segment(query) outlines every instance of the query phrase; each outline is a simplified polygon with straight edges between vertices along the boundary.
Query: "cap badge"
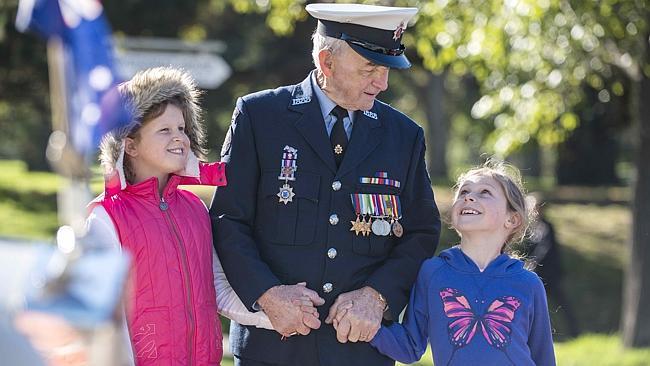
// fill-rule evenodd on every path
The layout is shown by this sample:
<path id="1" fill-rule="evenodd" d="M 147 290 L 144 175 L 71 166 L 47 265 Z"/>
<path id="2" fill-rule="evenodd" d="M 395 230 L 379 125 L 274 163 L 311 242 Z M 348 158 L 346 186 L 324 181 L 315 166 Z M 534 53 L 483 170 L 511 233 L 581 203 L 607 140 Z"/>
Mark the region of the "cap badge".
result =
<path id="1" fill-rule="evenodd" d="M 393 36 L 393 40 L 397 41 L 398 40 L 399 40 L 405 30 L 404 22 L 401 22 L 400 24 L 394 32 Z"/>

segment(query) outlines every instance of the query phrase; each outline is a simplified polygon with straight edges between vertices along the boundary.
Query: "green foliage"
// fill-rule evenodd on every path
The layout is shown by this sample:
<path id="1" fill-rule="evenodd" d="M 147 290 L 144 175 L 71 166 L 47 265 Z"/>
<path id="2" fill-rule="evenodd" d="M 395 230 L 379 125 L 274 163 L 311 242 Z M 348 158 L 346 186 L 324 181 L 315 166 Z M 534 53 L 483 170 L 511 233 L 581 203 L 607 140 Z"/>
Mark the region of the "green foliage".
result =
<path id="1" fill-rule="evenodd" d="M 50 173 L 28 173 L 24 162 L 14 161 L 0 161 L 0 169 L 3 173 L 0 177 L 0 235 L 36 239 L 47 239 L 51 238 L 59 225 L 56 212 L 56 191 L 61 183 L 60 178 Z"/>
<path id="2" fill-rule="evenodd" d="M 556 350 L 557 364 L 564 366 L 646 366 L 650 359 L 650 348 L 640 349 L 624 349 L 618 335 L 600 335 L 592 334 L 582 336 L 574 340 L 563 343 L 557 343 L 555 346 Z"/>
<path id="3" fill-rule="evenodd" d="M 44 153 L 44 148 L 49 132 L 49 102 L 47 82 L 47 68 L 45 50 L 45 43 L 36 41 L 36 36 L 17 33 L 14 23 L 17 1 L 11 0 L 0 4 L 0 157 L 16 159 L 17 158 L 25 159 L 32 169 L 47 170 Z"/>

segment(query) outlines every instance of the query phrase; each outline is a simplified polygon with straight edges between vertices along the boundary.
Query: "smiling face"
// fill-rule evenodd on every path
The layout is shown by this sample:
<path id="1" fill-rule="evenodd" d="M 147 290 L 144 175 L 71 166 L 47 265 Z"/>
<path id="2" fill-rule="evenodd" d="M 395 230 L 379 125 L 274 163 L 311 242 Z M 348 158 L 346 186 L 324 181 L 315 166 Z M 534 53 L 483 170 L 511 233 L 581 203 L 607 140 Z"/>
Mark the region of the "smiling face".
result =
<path id="1" fill-rule="evenodd" d="M 378 94 L 388 89 L 388 80 L 389 68 L 372 63 L 357 53 L 345 43 L 334 55 L 328 50 L 321 50 L 319 54 L 320 69 L 325 77 L 325 83 L 321 86 L 328 97 L 343 108 L 350 110 L 367 110 L 371 109 Z"/>
<path id="2" fill-rule="evenodd" d="M 458 188 L 452 208 L 452 226 L 463 236 L 478 233 L 504 238 L 500 243 L 505 243 L 511 233 L 519 224 L 516 213 L 508 209 L 508 202 L 502 185 L 495 178 L 485 175 L 473 175 L 466 178 Z"/>
<path id="3" fill-rule="evenodd" d="M 137 183 L 152 177 L 157 177 L 160 184 L 166 184 L 168 174 L 184 171 L 189 153 L 190 141 L 185 132 L 185 123 L 182 112 L 178 107 L 169 103 L 162 114 L 144 123 L 133 138 L 126 138 L 125 151 L 132 167 L 135 178 L 133 183 Z"/>

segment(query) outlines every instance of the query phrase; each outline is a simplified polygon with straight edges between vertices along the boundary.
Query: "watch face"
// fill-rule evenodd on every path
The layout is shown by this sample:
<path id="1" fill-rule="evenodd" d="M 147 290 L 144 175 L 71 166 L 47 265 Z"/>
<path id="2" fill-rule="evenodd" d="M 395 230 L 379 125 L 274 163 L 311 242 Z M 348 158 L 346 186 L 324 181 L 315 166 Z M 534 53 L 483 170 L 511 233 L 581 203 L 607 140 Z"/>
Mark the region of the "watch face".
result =
<path id="1" fill-rule="evenodd" d="M 380 301 L 384 304 L 384 308 L 383 311 L 386 311 L 388 309 L 388 305 L 387 301 L 383 295 L 381 294 L 379 294 L 378 297 Z"/>

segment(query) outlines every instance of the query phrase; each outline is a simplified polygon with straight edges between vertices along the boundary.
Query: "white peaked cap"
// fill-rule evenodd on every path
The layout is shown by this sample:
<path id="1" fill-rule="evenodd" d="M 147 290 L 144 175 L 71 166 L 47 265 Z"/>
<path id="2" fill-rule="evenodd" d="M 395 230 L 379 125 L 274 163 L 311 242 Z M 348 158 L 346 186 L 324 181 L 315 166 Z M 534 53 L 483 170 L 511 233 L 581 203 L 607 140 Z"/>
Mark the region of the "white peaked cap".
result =
<path id="1" fill-rule="evenodd" d="M 314 18 L 342 23 L 350 23 L 380 29 L 393 31 L 399 27 L 405 28 L 410 19 L 418 12 L 418 8 L 395 7 L 355 4 L 326 4 L 320 3 L 306 5 L 306 9 Z"/>
<path id="2" fill-rule="evenodd" d="M 314 18 L 318 19 L 317 33 L 323 36 L 336 38 L 346 41 L 351 48 L 368 60 L 376 64 L 392 68 L 404 69 L 412 66 L 404 54 L 405 47 L 401 42 L 402 36 L 408 22 L 417 12 L 418 8 L 391 7 L 356 4 L 309 4 L 305 8 Z"/>

